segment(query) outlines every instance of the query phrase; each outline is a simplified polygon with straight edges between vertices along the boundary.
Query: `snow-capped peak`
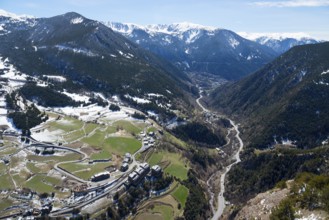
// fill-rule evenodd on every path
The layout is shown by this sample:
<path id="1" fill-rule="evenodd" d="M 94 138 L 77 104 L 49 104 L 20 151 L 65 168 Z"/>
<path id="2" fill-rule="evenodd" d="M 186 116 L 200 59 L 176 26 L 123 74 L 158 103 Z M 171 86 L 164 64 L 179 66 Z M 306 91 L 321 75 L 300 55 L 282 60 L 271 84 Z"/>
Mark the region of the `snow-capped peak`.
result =
<path id="1" fill-rule="evenodd" d="M 274 40 L 280 40 L 280 41 L 288 38 L 292 38 L 297 40 L 312 39 L 310 38 L 315 39 L 308 34 L 303 32 L 289 33 L 254 33 L 242 32 L 238 32 L 239 35 L 247 39 L 254 41 L 261 38 L 265 39 Z"/>
<path id="2" fill-rule="evenodd" d="M 212 35 L 214 31 L 218 30 L 218 28 L 200 25 L 186 22 L 169 24 L 170 25 L 164 24 L 158 24 L 144 25 L 146 26 L 128 23 L 109 22 L 105 24 L 115 31 L 125 35 L 131 35 L 134 30 L 142 30 L 146 32 L 152 36 L 159 34 L 164 34 L 171 35 L 177 37 L 186 41 L 186 43 L 191 43 L 198 39 L 203 30 Z"/>
<path id="3" fill-rule="evenodd" d="M 28 15 L 17 15 L 13 13 L 8 12 L 2 9 L 0 9 L 0 16 L 5 17 L 12 18 L 10 19 L 16 20 L 20 20 L 20 21 L 33 18 L 35 17 Z"/>
<path id="4" fill-rule="evenodd" d="M 186 22 L 181 22 L 183 23 L 175 23 L 168 25 L 147 25 L 147 28 L 154 31 L 166 33 L 175 34 L 181 34 L 181 33 L 195 29 L 198 30 L 214 31 L 218 28 L 213 27 L 200 25 Z"/>
<path id="5" fill-rule="evenodd" d="M 141 29 L 148 32 L 148 33 L 153 32 L 171 34 L 181 34 L 181 33 L 195 29 L 199 30 L 214 31 L 218 29 L 219 28 L 213 27 L 200 25 L 186 22 L 169 24 L 159 24 L 141 25 L 130 23 L 108 22 L 107 25 L 114 30 L 121 33 L 127 34 L 131 33 L 134 29 Z"/>

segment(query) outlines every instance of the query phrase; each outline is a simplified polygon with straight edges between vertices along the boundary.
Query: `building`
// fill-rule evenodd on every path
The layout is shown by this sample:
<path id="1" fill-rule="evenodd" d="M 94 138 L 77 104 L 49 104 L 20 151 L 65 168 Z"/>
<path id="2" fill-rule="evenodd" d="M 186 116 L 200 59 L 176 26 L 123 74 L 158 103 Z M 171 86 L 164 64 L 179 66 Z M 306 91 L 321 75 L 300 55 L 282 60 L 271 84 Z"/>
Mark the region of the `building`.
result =
<path id="1" fill-rule="evenodd" d="M 157 177 L 162 175 L 162 169 L 159 165 L 155 165 L 151 167 L 151 175 Z"/>
<path id="2" fill-rule="evenodd" d="M 123 163 L 122 161 L 123 165 L 125 163 L 129 163 L 130 161 L 130 159 L 128 158 L 124 158 Z"/>
<path id="3" fill-rule="evenodd" d="M 125 159 L 129 160 L 128 161 L 128 164 L 131 160 L 132 162 L 132 155 L 130 153 L 126 153 L 125 155 Z"/>
<path id="4" fill-rule="evenodd" d="M 139 180 L 139 175 L 135 172 L 133 172 L 129 174 L 128 179 L 131 184 L 136 185 L 137 185 L 137 184 Z"/>
<path id="5" fill-rule="evenodd" d="M 99 173 L 94 175 L 91 177 L 91 181 L 96 182 L 104 180 L 109 178 L 110 177 L 110 173 L 106 171 L 106 172 Z"/>
<path id="6" fill-rule="evenodd" d="M 144 169 L 144 171 L 148 173 L 150 171 L 150 167 L 148 163 L 144 162 L 146 163 L 143 163 L 139 166 Z"/>
<path id="7" fill-rule="evenodd" d="M 144 171 L 145 170 L 141 167 L 137 167 L 134 172 L 136 172 L 139 176 L 143 175 Z"/>
<path id="8" fill-rule="evenodd" d="M 149 172 L 150 171 L 150 167 L 148 163 L 142 163 L 141 165 L 134 170 L 134 172 L 130 173 L 128 177 L 128 179 L 131 184 L 136 186 Z"/>
<path id="9" fill-rule="evenodd" d="M 129 164 L 127 163 L 123 163 L 120 168 L 120 171 L 124 172 L 128 170 L 129 168 Z"/>

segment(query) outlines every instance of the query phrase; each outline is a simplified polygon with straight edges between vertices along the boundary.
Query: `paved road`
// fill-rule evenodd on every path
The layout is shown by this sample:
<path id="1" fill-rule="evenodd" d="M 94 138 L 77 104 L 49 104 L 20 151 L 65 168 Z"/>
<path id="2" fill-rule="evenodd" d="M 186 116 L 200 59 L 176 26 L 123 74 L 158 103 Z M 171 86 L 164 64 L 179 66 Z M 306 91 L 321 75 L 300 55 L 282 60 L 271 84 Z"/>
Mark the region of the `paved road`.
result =
<path id="1" fill-rule="evenodd" d="M 72 213 L 73 210 L 82 208 L 91 203 L 96 201 L 97 200 L 109 195 L 114 195 L 117 191 L 127 179 L 128 173 L 119 178 L 111 185 L 109 189 L 108 189 L 102 193 L 87 201 L 82 202 L 78 205 L 75 205 L 71 207 L 65 208 L 51 212 L 49 216 L 52 217 L 56 217 Z"/>
<path id="2" fill-rule="evenodd" d="M 222 215 L 226 206 L 225 201 L 224 195 L 225 191 L 225 179 L 226 175 L 230 170 L 232 167 L 233 166 L 240 162 L 241 162 L 240 156 L 240 152 L 242 151 L 244 145 L 242 140 L 240 137 L 240 133 L 238 129 L 238 125 L 235 124 L 235 122 L 229 119 L 230 122 L 234 129 L 236 133 L 235 137 L 239 142 L 239 148 L 238 150 L 233 157 L 235 160 L 236 161 L 226 167 L 224 172 L 221 176 L 220 181 L 220 191 L 218 195 L 217 202 L 217 209 L 213 216 L 212 220 L 218 220 Z"/>

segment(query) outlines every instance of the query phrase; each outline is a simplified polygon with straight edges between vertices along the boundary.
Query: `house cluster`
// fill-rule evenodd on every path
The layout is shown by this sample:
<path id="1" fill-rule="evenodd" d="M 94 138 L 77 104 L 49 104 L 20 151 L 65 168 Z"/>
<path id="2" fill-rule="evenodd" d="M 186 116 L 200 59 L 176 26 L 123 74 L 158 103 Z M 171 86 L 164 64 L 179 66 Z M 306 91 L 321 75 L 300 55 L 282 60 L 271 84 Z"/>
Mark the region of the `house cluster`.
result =
<path id="1" fill-rule="evenodd" d="M 150 167 L 148 163 L 143 163 L 139 165 L 133 172 L 129 174 L 128 179 L 128 185 L 132 185 L 137 186 L 141 180 L 145 178 L 145 176 L 149 173 L 150 169 Z"/>
<path id="2" fill-rule="evenodd" d="M 155 139 L 156 137 L 154 132 L 150 132 L 147 134 L 142 131 L 140 134 L 140 135 L 142 139 L 143 147 L 144 151 L 151 147 L 153 147 L 155 144 Z"/>
<path id="3" fill-rule="evenodd" d="M 146 177 L 149 178 L 156 178 L 162 176 L 162 170 L 160 166 L 159 165 L 155 165 L 150 168 L 149 164 L 147 163 L 143 163 L 138 167 L 133 171 L 133 172 L 129 174 L 128 179 L 128 181 L 124 184 L 127 186 L 131 185 L 136 186 Z"/>
<path id="4" fill-rule="evenodd" d="M 122 164 L 120 168 L 120 171 L 124 172 L 128 170 L 129 169 L 129 165 L 132 161 L 132 157 L 130 153 L 126 153 L 123 162 L 122 160 Z"/>

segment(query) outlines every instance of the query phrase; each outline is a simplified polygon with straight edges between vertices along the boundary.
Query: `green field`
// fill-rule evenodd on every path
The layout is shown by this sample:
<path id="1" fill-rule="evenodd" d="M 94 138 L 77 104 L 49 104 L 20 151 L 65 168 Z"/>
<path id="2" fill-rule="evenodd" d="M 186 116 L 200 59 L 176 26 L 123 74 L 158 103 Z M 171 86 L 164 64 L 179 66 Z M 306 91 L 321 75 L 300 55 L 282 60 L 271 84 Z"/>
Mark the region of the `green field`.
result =
<path id="1" fill-rule="evenodd" d="M 153 209 L 152 208 L 152 212 L 160 213 L 164 220 L 170 220 L 175 218 L 173 218 L 174 214 L 173 216 L 173 211 L 172 207 L 171 207 L 167 205 L 155 205 Z"/>
<path id="2" fill-rule="evenodd" d="M 1 161 L 0 164 L 0 173 L 5 173 L 6 169 L 7 169 L 5 164 Z"/>
<path id="3" fill-rule="evenodd" d="M 117 131 L 115 127 L 111 126 L 108 126 L 106 130 L 106 133 L 109 134 L 115 133 Z"/>
<path id="4" fill-rule="evenodd" d="M 90 157 L 90 159 L 95 160 L 110 159 L 112 155 L 111 153 L 105 150 L 100 151 L 102 152 L 92 154 Z"/>
<path id="5" fill-rule="evenodd" d="M 178 185 L 180 186 L 176 188 L 175 191 L 172 192 L 172 196 L 181 204 L 183 210 L 185 208 L 185 204 L 189 193 L 188 188 L 186 188 L 186 187 L 182 185 Z"/>
<path id="6" fill-rule="evenodd" d="M 128 152 L 132 154 L 136 152 L 137 150 L 141 148 L 142 145 L 141 142 L 133 138 L 119 137 L 111 137 L 107 139 L 106 139 L 104 143 L 104 149 L 106 149 L 111 152 L 118 155 L 123 155 Z"/>
<path id="7" fill-rule="evenodd" d="M 149 127 L 147 130 L 148 134 L 150 132 L 156 132 L 158 130 L 154 127 Z"/>
<path id="8" fill-rule="evenodd" d="M 84 131 L 80 129 L 81 130 L 77 130 L 73 132 L 67 134 L 62 137 L 64 138 L 66 142 L 71 142 L 76 141 L 76 140 L 85 136 Z"/>
<path id="9" fill-rule="evenodd" d="M 87 135 L 95 129 L 100 126 L 100 125 L 92 123 L 86 123 L 84 129 Z"/>
<path id="10" fill-rule="evenodd" d="M 166 151 L 160 151 L 156 152 L 153 152 L 151 156 L 148 159 L 148 163 L 149 161 L 150 165 L 159 164 L 163 162 L 169 162 L 169 164 L 165 169 L 164 171 L 182 180 L 188 179 L 187 178 L 187 173 L 189 168 L 186 160 L 182 158 L 180 154 L 178 153 L 170 153 Z"/>
<path id="11" fill-rule="evenodd" d="M 26 187 L 39 193 L 48 193 L 55 192 L 54 185 L 58 185 L 53 183 L 57 182 L 55 183 L 60 183 L 60 180 L 56 180 L 53 178 L 48 177 L 44 175 L 34 175 L 30 180 L 25 183 L 25 187 Z"/>
<path id="12" fill-rule="evenodd" d="M 20 150 L 14 147 L 8 147 L 4 148 L 4 149 L 0 151 L 0 156 L 4 156 L 6 155 L 13 154 L 19 151 Z"/>
<path id="13" fill-rule="evenodd" d="M 165 172 L 169 173 L 171 175 L 175 176 L 180 179 L 182 180 L 186 180 L 187 178 L 188 169 L 183 166 L 179 164 L 170 164 L 165 170 Z"/>
<path id="14" fill-rule="evenodd" d="M 80 129 L 83 127 L 83 122 L 77 119 L 70 117 L 67 116 L 63 118 L 63 119 L 55 121 L 49 123 L 51 130 L 64 130 L 62 131 L 68 132 Z"/>
<path id="15" fill-rule="evenodd" d="M 123 128 L 123 129 L 129 133 L 139 134 L 140 130 L 141 131 L 143 130 L 139 127 L 135 125 L 128 121 L 125 121 L 122 120 L 118 121 L 112 124 L 114 125 L 114 126 Z"/>
<path id="16" fill-rule="evenodd" d="M 9 174 L 4 174 L 6 175 L 1 175 L 0 178 L 0 189 L 13 189 L 14 187 L 14 183 L 13 183 L 11 178 Z"/>
<path id="17" fill-rule="evenodd" d="M 153 153 L 149 159 L 148 160 L 148 164 L 149 162 L 150 166 L 156 165 L 160 163 L 163 157 L 164 156 L 160 153 Z"/>
<path id="18" fill-rule="evenodd" d="M 92 147 L 95 148 L 100 148 L 102 145 L 104 141 L 106 133 L 99 130 L 97 130 L 92 136 L 88 137 L 82 139 L 82 142 L 86 143 Z"/>
<path id="19" fill-rule="evenodd" d="M 183 141 L 179 139 L 167 132 L 165 132 L 164 135 L 164 140 L 170 142 L 183 148 L 186 148 L 187 146 L 187 144 Z"/>
<path id="20" fill-rule="evenodd" d="M 41 171 L 41 169 L 40 168 L 35 166 L 35 163 L 28 162 L 26 166 L 31 172 L 37 174 L 35 173 L 40 173 Z"/>
<path id="21" fill-rule="evenodd" d="M 0 202 L 0 214 L 1 212 L 1 211 L 13 205 L 13 202 L 11 200 L 7 199 L 1 199 Z"/>
<path id="22" fill-rule="evenodd" d="M 27 156 L 27 159 L 32 161 L 41 162 L 47 162 L 51 161 L 56 162 L 61 162 L 77 160 L 81 158 L 82 156 L 80 154 L 74 153 L 70 153 L 63 156 L 46 156 L 30 155 Z"/>
<path id="23" fill-rule="evenodd" d="M 76 163 L 69 163 L 61 164 L 60 167 L 75 175 L 80 178 L 85 180 L 89 180 L 93 175 L 105 171 L 105 168 L 111 165 L 111 163 L 107 162 L 103 163 L 88 164 Z"/>

